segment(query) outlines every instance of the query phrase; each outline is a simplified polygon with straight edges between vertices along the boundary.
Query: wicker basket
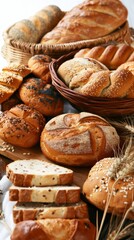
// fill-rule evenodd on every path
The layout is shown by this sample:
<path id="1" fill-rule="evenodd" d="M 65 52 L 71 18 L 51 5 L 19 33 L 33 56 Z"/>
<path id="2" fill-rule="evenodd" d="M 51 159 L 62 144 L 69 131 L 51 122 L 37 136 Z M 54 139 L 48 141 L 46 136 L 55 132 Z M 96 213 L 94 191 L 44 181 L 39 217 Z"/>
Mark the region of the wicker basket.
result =
<path id="1" fill-rule="evenodd" d="M 57 74 L 57 70 L 58 68 L 63 62 L 72 58 L 76 52 L 75 50 L 74 52 L 65 55 L 56 60 L 53 60 L 50 64 L 50 70 L 52 78 L 52 83 L 61 95 L 71 103 L 74 107 L 80 111 L 85 111 L 97 114 L 101 116 L 120 116 L 129 115 L 134 113 L 134 99 L 116 98 L 112 98 L 94 97 L 88 97 L 78 93 L 70 89 L 66 86 L 62 80 L 60 80 Z"/>
<path id="2" fill-rule="evenodd" d="M 39 44 L 41 43 L 35 44 L 37 43 L 28 43 L 20 41 L 19 41 L 9 38 L 9 31 L 12 26 L 6 30 L 3 34 L 4 40 L 4 45 L 2 48 L 2 54 L 5 59 L 10 63 L 12 62 L 16 62 L 22 64 L 27 64 L 28 61 L 31 56 L 38 54 L 46 54 L 54 58 L 58 58 L 63 55 L 75 50 L 78 50 L 83 48 L 90 47 L 111 42 L 127 42 L 129 45 L 131 41 L 130 29 L 129 28 L 128 22 L 125 22 L 122 26 L 115 31 L 110 34 L 100 38 L 88 40 L 86 40 L 70 43 L 53 45 Z"/>

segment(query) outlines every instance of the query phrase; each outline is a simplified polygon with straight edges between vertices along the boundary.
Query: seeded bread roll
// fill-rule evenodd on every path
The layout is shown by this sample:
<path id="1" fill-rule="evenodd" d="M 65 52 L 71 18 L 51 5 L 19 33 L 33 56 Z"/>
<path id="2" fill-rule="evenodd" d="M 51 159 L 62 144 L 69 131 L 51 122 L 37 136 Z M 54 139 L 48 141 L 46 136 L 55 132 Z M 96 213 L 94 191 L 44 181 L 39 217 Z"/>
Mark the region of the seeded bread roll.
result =
<path id="1" fill-rule="evenodd" d="M 66 240 L 95 240 L 95 236 L 96 230 L 95 226 L 88 220 L 90 219 L 62 219 L 58 218 L 60 219 L 49 219 L 33 221 L 31 220 L 27 221 L 23 221 L 17 224 L 16 225 L 11 236 L 11 240 L 45 240 Z"/>
<path id="2" fill-rule="evenodd" d="M 117 180 L 109 177 L 108 172 L 110 168 L 113 164 L 115 164 L 116 159 L 112 158 L 113 159 L 105 158 L 107 159 L 103 159 L 94 165 L 89 172 L 88 176 L 83 186 L 83 193 L 89 202 L 96 206 L 97 207 L 102 210 L 104 210 L 106 205 L 109 194 L 111 194 L 110 202 L 109 203 L 107 212 L 118 215 L 124 215 L 128 208 L 132 206 L 134 190 L 134 175 L 133 173 Z M 134 220 L 134 213 L 133 211 L 129 211 L 128 215 L 126 217 Z"/>
<path id="3" fill-rule="evenodd" d="M 52 203 L 60 204 L 67 203 L 75 203 L 80 201 L 80 187 L 72 184 L 73 185 L 69 185 L 61 186 L 62 185 L 54 186 L 36 187 L 23 187 L 11 186 L 9 190 L 9 199 L 10 201 L 27 202 L 33 202 Z"/>
<path id="4" fill-rule="evenodd" d="M 17 223 L 21 221 L 29 220 L 33 220 L 51 218 L 56 219 L 54 218 L 70 219 L 77 218 L 81 219 L 84 218 L 88 218 L 88 208 L 86 203 L 82 201 L 77 202 L 79 203 L 69 204 L 58 204 L 52 203 L 54 204 L 48 203 L 16 203 L 13 208 L 13 217 L 14 223 Z"/>
<path id="5" fill-rule="evenodd" d="M 26 147 L 26 148 L 31 147 L 38 143 L 39 141 L 41 132 L 45 124 L 45 119 L 41 113 L 36 110 L 29 107 L 23 104 L 19 104 L 21 105 L 17 105 L 9 110 L 5 111 L 6 112 L 1 112 L 0 117 L 0 138 L 9 143 L 15 146 Z"/>
<path id="6" fill-rule="evenodd" d="M 32 107 L 36 109 L 46 116 L 55 116 L 63 112 L 64 103 L 62 98 L 55 88 L 51 85 L 53 84 L 45 84 L 44 80 L 34 77 L 30 77 L 26 79 L 26 80 L 21 86 L 19 89 L 19 94 L 21 101 L 30 107 Z"/>
<path id="7" fill-rule="evenodd" d="M 116 131 L 106 120 L 96 115 L 90 113 L 82 112 L 80 113 L 68 113 L 59 115 L 53 118 L 47 122 L 41 134 L 40 144 L 43 154 L 53 161 L 59 163 L 66 165 L 77 166 L 89 166 L 94 165 L 95 162 L 101 159 L 105 156 L 112 156 L 114 151 L 116 150 L 119 144 L 119 137 Z"/>
<path id="8" fill-rule="evenodd" d="M 69 169 L 64 167 L 58 166 L 54 164 L 35 159 L 34 159 L 27 160 L 18 160 L 7 165 L 6 172 L 7 176 L 12 183 L 17 186 L 26 186 L 28 187 L 33 186 L 62 185 L 71 184 L 73 181 L 73 171 Z"/>

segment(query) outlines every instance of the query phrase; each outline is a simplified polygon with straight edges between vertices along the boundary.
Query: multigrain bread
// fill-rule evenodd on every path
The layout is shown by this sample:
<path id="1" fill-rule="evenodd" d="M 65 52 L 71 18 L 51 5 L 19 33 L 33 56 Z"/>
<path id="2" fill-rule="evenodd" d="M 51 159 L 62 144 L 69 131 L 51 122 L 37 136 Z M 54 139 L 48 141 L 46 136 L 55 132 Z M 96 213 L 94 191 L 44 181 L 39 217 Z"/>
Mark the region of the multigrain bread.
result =
<path id="1" fill-rule="evenodd" d="M 14 185 L 19 186 L 23 186 L 27 187 L 34 186 L 43 186 L 58 185 L 62 185 L 71 184 L 73 181 L 73 171 L 67 168 L 60 166 L 47 162 L 35 159 L 31 159 L 29 160 L 18 160 L 7 165 L 6 172 L 6 174 L 9 179 Z"/>
<path id="2" fill-rule="evenodd" d="M 86 0 L 81 3 L 66 13 L 64 17 L 60 20 L 56 27 L 46 34 L 45 34 L 41 40 L 41 43 L 50 44 L 57 44 L 74 42 L 82 40 L 96 39 L 97 38 L 107 35 L 115 30 L 123 24 L 127 19 L 128 12 L 127 11 L 126 7 L 118 0 Z"/>
<path id="3" fill-rule="evenodd" d="M 125 44 L 113 45 L 109 44 L 108 46 L 96 46 L 92 48 L 88 48 L 82 49 L 77 52 L 74 57 L 80 58 L 78 57 L 87 58 L 91 58 L 95 59 L 99 61 L 105 65 L 110 69 L 116 69 L 122 64 L 126 62 L 134 61 L 134 49 L 131 45 Z"/>
<path id="4" fill-rule="evenodd" d="M 92 166 L 97 161 L 101 159 L 105 156 L 112 156 L 114 151 L 116 151 L 120 141 L 116 129 L 111 126 L 106 120 L 97 115 L 85 112 L 79 113 L 68 113 L 59 115 L 53 118 L 47 122 L 41 134 L 40 144 L 43 154 L 53 161 L 64 165 L 77 166 Z"/>
<path id="5" fill-rule="evenodd" d="M 66 203 L 75 203 L 80 201 L 80 187 L 72 184 L 73 185 L 63 185 L 65 186 L 58 185 L 54 186 L 36 187 L 20 187 L 14 186 L 14 185 L 9 188 L 9 199 L 10 201 L 27 202 L 34 202 L 53 203 L 59 204 Z"/>
<path id="6" fill-rule="evenodd" d="M 13 208 L 13 217 L 14 223 L 17 223 L 21 221 L 30 220 L 36 220 L 40 219 L 53 218 L 70 219 L 77 218 L 81 219 L 84 218 L 88 218 L 88 208 L 86 203 L 82 201 L 78 201 L 80 202 L 69 204 L 58 204 L 52 203 L 54 204 L 48 203 L 30 203 L 32 202 L 26 203 L 16 203 Z"/>
<path id="7" fill-rule="evenodd" d="M 76 92 L 85 96 L 99 97 L 112 98 L 129 98 L 133 96 L 129 92 L 132 86 L 134 86 L 134 75 L 131 69 L 132 68 L 124 68 L 126 67 L 121 65 L 115 70 L 111 71 L 103 67 L 99 68 L 96 68 L 96 64 L 98 64 L 98 61 L 94 59 L 90 58 L 86 59 L 87 58 L 73 58 L 62 63 L 59 67 L 57 73 L 60 78 L 70 89 L 75 91 Z M 88 67 L 86 68 L 85 66 L 85 62 L 87 62 L 87 66 L 88 66 L 88 62 L 92 62 L 89 64 L 92 64 L 92 68 Z M 126 64 L 134 63 L 134 62 L 129 62 Z"/>
<path id="8" fill-rule="evenodd" d="M 35 77 L 28 77 L 25 81 L 20 87 L 18 92 L 19 92 L 20 99 L 21 99 L 23 103 L 24 103 L 30 107 L 34 108 L 46 116 L 55 116 L 62 113 L 63 111 L 64 103 L 63 99 L 56 89 L 54 87 L 52 84 L 46 84 L 45 81 L 39 78 Z"/>
<path id="9" fill-rule="evenodd" d="M 11 240 L 30 240 L 28 239 L 35 240 L 85 240 L 95 240 L 95 236 L 96 230 L 95 226 L 91 223 L 89 219 L 62 219 L 58 218 L 60 219 L 48 219 L 32 221 L 32 220 L 27 221 L 23 221 L 19 223 L 17 223 L 15 227 L 11 236 Z"/>
<path id="10" fill-rule="evenodd" d="M 38 143 L 40 139 L 40 135 L 42 130 L 43 129 L 46 122 L 45 118 L 44 117 L 41 113 L 34 109 L 29 107 L 24 104 L 20 104 L 13 107 L 9 110 L 0 113 L 0 138 L 6 142 L 11 144 L 15 146 L 25 147 L 26 148 L 31 147 Z"/>

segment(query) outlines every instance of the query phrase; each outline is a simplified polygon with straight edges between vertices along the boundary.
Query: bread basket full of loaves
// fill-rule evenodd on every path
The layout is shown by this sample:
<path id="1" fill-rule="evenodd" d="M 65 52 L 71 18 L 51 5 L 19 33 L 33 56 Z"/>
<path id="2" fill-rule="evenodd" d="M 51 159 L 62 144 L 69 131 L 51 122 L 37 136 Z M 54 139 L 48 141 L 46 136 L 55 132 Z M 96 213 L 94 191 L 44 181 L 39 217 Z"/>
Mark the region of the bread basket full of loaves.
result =
<path id="1" fill-rule="evenodd" d="M 130 44 L 131 42 L 131 35 L 129 25 L 127 20 L 128 12 L 125 6 L 118 0 L 103 0 L 105 1 L 96 0 L 92 1 L 88 0 L 84 1 L 67 12 L 62 11 L 58 6 L 54 5 L 49 5 L 37 12 L 33 15 L 27 19 L 22 20 L 9 27 L 3 34 L 4 40 L 4 44 L 2 51 L 4 58 L 9 62 L 27 63 L 28 59 L 32 56 L 38 54 L 46 54 L 52 57 L 57 58 L 72 51 L 77 50 L 88 47 L 104 44 L 111 42 L 117 42 L 115 43 L 124 42 Z"/>

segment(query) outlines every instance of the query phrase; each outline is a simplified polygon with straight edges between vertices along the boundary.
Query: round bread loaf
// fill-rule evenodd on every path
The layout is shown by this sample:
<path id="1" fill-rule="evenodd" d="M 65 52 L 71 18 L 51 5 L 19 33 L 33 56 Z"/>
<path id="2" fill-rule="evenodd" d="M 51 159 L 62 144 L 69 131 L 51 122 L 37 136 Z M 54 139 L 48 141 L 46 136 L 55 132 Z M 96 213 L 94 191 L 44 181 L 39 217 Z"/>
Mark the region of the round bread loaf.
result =
<path id="1" fill-rule="evenodd" d="M 131 174 L 117 180 L 109 177 L 108 172 L 110 168 L 113 164 L 115 164 L 116 159 L 114 158 L 106 158 L 101 160 L 94 165 L 89 172 L 88 177 L 85 182 L 83 186 L 83 193 L 89 202 L 91 203 L 100 209 L 103 210 L 105 209 L 108 199 L 110 199 L 108 206 L 107 212 L 118 215 L 124 215 L 124 214 L 132 205 L 134 194 L 134 175 L 132 172 Z M 129 211 L 128 215 L 126 217 L 134 220 L 134 213 L 133 211 Z"/>
<path id="2" fill-rule="evenodd" d="M 47 83 L 51 83 L 51 77 L 49 69 L 49 64 L 52 60 L 52 58 L 48 56 L 43 54 L 38 54 L 40 55 L 35 55 L 30 58 L 28 62 L 28 66 L 29 66 L 32 72 L 35 76 L 41 78 L 47 85 Z"/>
<path id="3" fill-rule="evenodd" d="M 22 84 L 19 90 L 20 99 L 27 105 L 36 109 L 46 116 L 55 116 L 63 112 L 63 107 L 64 105 L 63 100 L 59 93 L 55 89 L 52 85 L 53 84 L 45 84 L 44 80 L 40 79 L 41 78 L 30 77 Z"/>
<path id="4" fill-rule="evenodd" d="M 80 113 L 70 113 L 62 114 L 53 118 L 49 121 L 48 121 L 43 130 L 41 136 L 41 142 L 40 140 L 41 149 L 45 156 L 46 156 L 53 161 L 64 165 L 81 166 L 92 166 L 96 162 L 104 157 L 112 156 L 114 151 L 115 151 L 119 144 L 119 137 L 116 131 L 106 120 L 96 115 L 90 113 L 82 112 Z"/>
<path id="5" fill-rule="evenodd" d="M 19 104 L 21 105 L 17 105 L 9 110 L 5 111 L 6 112 L 1 112 L 0 117 L 0 138 L 9 143 L 15 146 L 25 147 L 26 148 L 31 147 L 38 143 L 40 136 L 42 130 L 45 124 L 45 119 L 41 113 L 36 110 L 29 107 L 23 104 Z"/>

